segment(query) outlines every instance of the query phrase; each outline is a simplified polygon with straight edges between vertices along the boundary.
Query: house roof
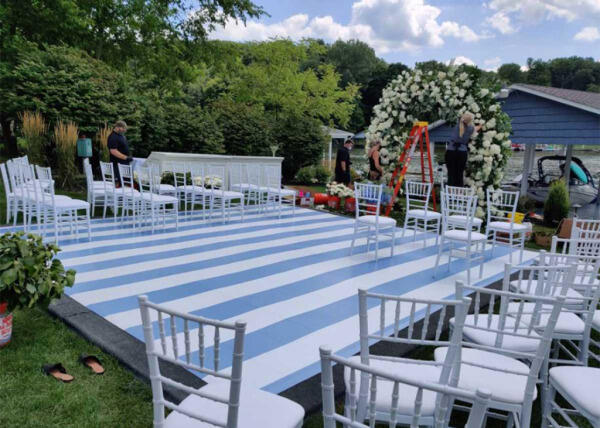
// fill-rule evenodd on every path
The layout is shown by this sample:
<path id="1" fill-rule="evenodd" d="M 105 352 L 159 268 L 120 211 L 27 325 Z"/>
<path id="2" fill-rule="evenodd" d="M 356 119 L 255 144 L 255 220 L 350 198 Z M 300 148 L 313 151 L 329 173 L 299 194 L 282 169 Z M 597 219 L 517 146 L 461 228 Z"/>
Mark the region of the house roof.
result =
<path id="1" fill-rule="evenodd" d="M 514 84 L 510 86 L 510 90 L 516 90 L 528 93 L 568 105 L 600 115 L 600 93 L 582 91 L 527 84 Z"/>
<path id="2" fill-rule="evenodd" d="M 354 136 L 355 135 L 351 132 L 334 128 L 330 128 L 325 126 L 323 126 L 323 131 L 326 135 L 330 135 L 332 139 L 346 139 Z"/>

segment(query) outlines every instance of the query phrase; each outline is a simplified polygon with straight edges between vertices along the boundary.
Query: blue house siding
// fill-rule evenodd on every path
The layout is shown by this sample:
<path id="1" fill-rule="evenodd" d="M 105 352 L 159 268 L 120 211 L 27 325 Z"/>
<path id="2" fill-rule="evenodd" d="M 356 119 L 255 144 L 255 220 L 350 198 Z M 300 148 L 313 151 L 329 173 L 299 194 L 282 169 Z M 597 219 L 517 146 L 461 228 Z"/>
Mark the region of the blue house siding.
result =
<path id="1" fill-rule="evenodd" d="M 573 144 L 600 145 L 600 116 L 593 113 L 530 94 L 516 90 L 511 92 L 509 97 L 502 104 L 502 108 L 511 118 L 513 133 L 511 137 L 512 142 L 523 144 Z M 452 126 L 446 124 L 430 131 L 430 141 L 435 142 L 446 142 L 450 140 Z"/>
<path id="2" fill-rule="evenodd" d="M 511 92 L 509 97 L 502 104 L 502 108 L 511 118 L 513 133 L 510 138 L 514 143 L 529 144 L 573 144 L 600 145 L 600 116 L 593 113 L 550 100 L 516 90 Z"/>

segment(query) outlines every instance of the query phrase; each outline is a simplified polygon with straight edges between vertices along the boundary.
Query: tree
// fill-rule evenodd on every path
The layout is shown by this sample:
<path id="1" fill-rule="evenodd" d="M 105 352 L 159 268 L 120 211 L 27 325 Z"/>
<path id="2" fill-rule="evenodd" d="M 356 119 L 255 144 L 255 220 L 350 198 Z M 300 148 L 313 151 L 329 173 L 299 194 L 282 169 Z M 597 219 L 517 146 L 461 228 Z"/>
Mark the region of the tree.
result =
<path id="1" fill-rule="evenodd" d="M 520 65 L 515 63 L 508 63 L 500 66 L 497 72 L 498 77 L 502 82 L 507 84 L 520 83 L 524 81 L 524 74 L 522 70 Z"/>
<path id="2" fill-rule="evenodd" d="M 287 39 L 265 42 L 247 44 L 247 51 L 242 60 L 246 65 L 236 70 L 237 75 L 229 77 L 230 83 L 227 97 L 231 100 L 249 105 L 259 105 L 277 121 L 282 116 L 304 116 L 320 119 L 323 123 L 335 122 L 345 125 L 349 120 L 358 88 L 351 83 L 344 89 L 339 87 L 340 76 L 335 71 L 333 66 L 328 64 L 319 66 L 316 71 L 311 69 L 300 71 L 300 66 L 306 58 L 306 48 Z"/>
<path id="3" fill-rule="evenodd" d="M 528 58 L 527 63 L 528 70 L 527 75 L 527 83 L 545 86 L 550 86 L 552 77 L 550 70 L 547 64 L 542 59 L 535 60 L 532 58 Z"/>
<path id="4" fill-rule="evenodd" d="M 361 107 L 363 114 L 365 124 L 370 123 L 374 106 L 379 103 L 383 89 L 387 86 L 389 82 L 395 78 L 404 71 L 409 70 L 409 67 L 401 63 L 391 63 L 384 69 L 374 74 L 366 86 L 361 89 L 362 100 Z M 363 129 L 354 128 L 353 131 L 359 131 Z"/>
<path id="5" fill-rule="evenodd" d="M 326 57 L 327 62 L 334 65 L 335 69 L 341 76 L 341 84 L 343 88 L 351 84 L 366 85 L 371 79 L 373 75 L 386 69 L 386 65 L 384 61 L 377 57 L 374 50 L 367 43 L 357 40 L 352 40 L 346 41 L 338 40 L 330 47 Z"/>

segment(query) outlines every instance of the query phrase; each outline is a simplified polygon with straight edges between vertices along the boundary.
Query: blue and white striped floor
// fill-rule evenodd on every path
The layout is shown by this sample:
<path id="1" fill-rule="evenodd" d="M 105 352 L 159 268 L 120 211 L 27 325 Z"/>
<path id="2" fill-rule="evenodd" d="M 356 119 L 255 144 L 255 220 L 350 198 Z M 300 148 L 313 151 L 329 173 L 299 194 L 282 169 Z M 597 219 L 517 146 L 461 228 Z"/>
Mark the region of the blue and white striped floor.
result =
<path id="1" fill-rule="evenodd" d="M 433 235 L 419 234 L 415 243 L 411 232 L 396 241 L 395 257 L 389 259 L 389 242 L 383 243 L 379 261 L 375 263 L 373 252 L 367 254 L 363 239 L 358 242 L 354 255 L 349 255 L 353 219 L 307 209 L 296 209 L 295 217 L 287 213 L 280 218 L 250 212 L 241 223 L 237 217 L 228 224 L 203 221 L 200 214 L 182 216 L 177 230 L 170 228 L 150 234 L 110 220 L 92 220 L 93 238 L 89 243 L 82 234 L 79 239 L 68 236 L 61 237 L 59 257 L 67 267 L 77 270 L 75 285 L 67 292 L 71 297 L 138 339 L 144 341 L 136 296 L 146 293 L 151 301 L 198 315 L 232 321 L 240 319 L 247 322 L 243 375 L 244 383 L 278 393 L 311 377 L 320 371 L 318 347 L 325 343 L 341 354 L 349 356 L 358 352 L 358 288 L 364 288 L 376 292 L 440 299 L 453 296 L 455 279 L 467 279 L 463 261 L 454 261 L 449 273 L 442 264 L 435 279 L 433 273 L 437 249 Z M 483 279 L 477 285 L 487 285 L 500 278 L 508 258 L 508 249 L 499 247 L 492 258 L 488 249 Z M 226 371 L 230 363 L 231 337 L 222 336 L 221 367 Z M 379 320 L 379 307 L 372 307 L 369 315 Z M 524 261 L 531 260 L 537 253 L 525 252 Z M 472 269 L 472 277 L 477 279 L 478 269 Z"/>

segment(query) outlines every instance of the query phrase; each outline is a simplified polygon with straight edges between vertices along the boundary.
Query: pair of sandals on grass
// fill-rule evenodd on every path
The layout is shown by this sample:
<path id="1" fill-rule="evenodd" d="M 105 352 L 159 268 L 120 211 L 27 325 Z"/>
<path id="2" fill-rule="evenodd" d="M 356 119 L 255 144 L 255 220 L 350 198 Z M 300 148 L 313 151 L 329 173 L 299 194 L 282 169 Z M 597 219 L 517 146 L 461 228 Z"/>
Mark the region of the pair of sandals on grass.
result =
<path id="1" fill-rule="evenodd" d="M 42 370 L 45 374 L 65 383 L 73 381 L 74 377 L 68 373 L 61 363 L 54 364 L 49 364 L 42 366 Z M 100 361 L 96 356 L 92 355 L 82 354 L 78 361 L 85 366 L 91 369 L 94 374 L 99 375 L 104 374 L 105 370 Z"/>

